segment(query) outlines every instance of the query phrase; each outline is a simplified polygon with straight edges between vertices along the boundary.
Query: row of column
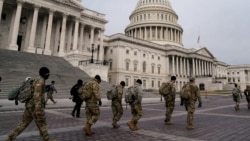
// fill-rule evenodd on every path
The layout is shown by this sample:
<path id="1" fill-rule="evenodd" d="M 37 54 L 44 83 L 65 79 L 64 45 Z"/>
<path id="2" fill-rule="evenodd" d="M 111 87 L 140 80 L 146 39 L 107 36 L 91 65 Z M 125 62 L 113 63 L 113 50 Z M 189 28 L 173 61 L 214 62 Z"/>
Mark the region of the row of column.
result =
<path id="1" fill-rule="evenodd" d="M 73 47 L 71 48 L 73 25 L 71 22 L 67 31 L 66 27 L 68 16 L 67 14 L 63 13 L 62 23 L 60 20 L 57 24 L 57 29 L 58 29 L 56 33 L 58 37 L 59 38 L 55 38 L 55 40 L 60 40 L 58 56 L 64 56 L 65 54 L 65 49 L 69 51 L 70 50 L 73 52 L 80 50 L 82 50 L 84 29 L 85 25 L 82 23 L 80 23 L 80 19 L 76 17 L 74 21 L 74 27 L 73 43 Z M 42 32 L 46 34 L 46 39 L 45 36 L 40 40 L 44 40 L 46 41 L 41 41 L 41 44 L 44 45 L 44 54 L 49 55 L 53 54 L 52 53 L 50 46 L 51 48 L 51 41 L 52 29 L 54 14 L 54 10 L 50 9 L 48 18 L 45 18 L 44 20 Z M 16 43 L 20 24 L 20 19 L 24 2 L 22 0 L 18 0 L 17 3 L 16 15 L 14 20 L 13 31 L 11 35 L 11 40 L 9 48 L 13 50 L 17 50 L 18 47 Z M 25 51 L 34 53 L 35 51 L 35 42 L 37 25 L 38 19 L 38 15 L 40 7 L 40 5 L 34 5 L 34 10 L 31 27 L 30 33 L 30 37 L 27 48 L 25 48 Z M 100 40 L 99 47 L 100 45 L 99 52 L 100 52 L 98 58 L 102 60 L 103 60 L 103 53 L 102 55 L 103 49 L 103 30 L 99 30 Z M 95 42 L 94 37 L 94 33 L 95 27 L 91 26 L 90 39 L 90 44 L 89 46 Z M 2 12 L 3 4 L 3 0 L 0 0 L 0 13 Z M 67 32 L 68 32 L 68 39 L 67 41 L 68 43 L 66 47 L 65 45 L 66 32 Z M 57 48 L 59 42 L 55 42 L 58 44 L 54 46 Z M 61 35 L 59 31 L 61 26 Z M 80 33 L 80 37 L 78 36 L 79 32 Z M 46 30 L 46 26 L 47 24 L 47 28 Z M 80 28 L 80 32 L 79 31 Z"/>
<path id="2" fill-rule="evenodd" d="M 168 65 L 167 63 L 168 72 L 172 73 L 171 74 L 183 76 L 211 76 L 215 73 L 214 72 L 213 62 L 208 61 L 197 58 L 187 58 L 179 56 L 169 56 L 168 58 L 167 56 Z M 170 60 L 169 57 L 171 57 L 171 61 L 173 62 L 168 61 Z M 171 65 L 171 66 L 169 65 L 170 63 Z"/>
<path id="3" fill-rule="evenodd" d="M 147 40 L 167 40 L 182 43 L 182 32 L 177 29 L 168 27 L 156 26 L 150 26 L 148 27 L 141 27 L 129 30 L 128 32 L 127 30 L 127 35 L 133 37 L 142 39 Z"/>

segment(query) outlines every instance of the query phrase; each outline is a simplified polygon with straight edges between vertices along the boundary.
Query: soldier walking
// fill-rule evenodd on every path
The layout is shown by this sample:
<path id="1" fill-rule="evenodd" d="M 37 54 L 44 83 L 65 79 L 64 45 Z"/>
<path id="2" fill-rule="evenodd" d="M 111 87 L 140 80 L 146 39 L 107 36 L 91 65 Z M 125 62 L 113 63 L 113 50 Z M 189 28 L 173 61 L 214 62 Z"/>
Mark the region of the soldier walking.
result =
<path id="1" fill-rule="evenodd" d="M 130 103 L 132 118 L 127 124 L 129 126 L 130 130 L 135 131 L 140 129 L 138 128 L 137 124 L 143 113 L 142 108 L 142 87 L 141 89 L 142 82 L 139 78 L 136 82 L 135 87 L 134 85 L 135 89 L 135 94 L 133 98 L 134 99 L 132 103 Z"/>
<path id="2" fill-rule="evenodd" d="M 112 122 L 113 128 L 118 128 L 121 126 L 116 123 L 120 120 L 120 119 L 123 114 L 122 100 L 123 94 L 123 90 L 125 86 L 125 82 L 123 81 L 121 81 L 120 84 L 115 87 L 116 92 L 117 96 L 116 97 L 112 99 L 112 104 L 111 106 L 113 114 L 113 124 Z"/>
<path id="3" fill-rule="evenodd" d="M 49 91 L 47 93 L 46 104 L 46 106 L 49 99 L 55 104 L 57 101 L 54 100 L 53 96 L 54 90 L 57 94 L 57 89 L 56 91 L 54 84 L 55 86 L 55 81 L 51 81 L 51 84 L 49 86 Z"/>
<path id="4" fill-rule="evenodd" d="M 248 104 L 248 109 L 250 109 L 250 85 L 247 85 L 245 90 L 244 91 L 245 97 L 246 95 L 246 100 Z"/>
<path id="5" fill-rule="evenodd" d="M 167 91 L 169 91 L 167 95 L 164 95 L 165 102 L 166 112 L 165 117 L 166 115 L 165 122 L 167 125 L 171 125 L 173 124 L 172 119 L 172 114 L 175 107 L 175 102 L 176 92 L 176 88 L 175 81 L 176 83 L 176 78 L 175 76 L 171 76 L 171 78 L 170 82 L 167 83 L 170 83 L 166 85 L 169 85 Z"/>
<path id="6" fill-rule="evenodd" d="M 40 132 L 40 135 L 43 139 L 43 141 L 56 141 L 56 139 L 49 139 L 49 137 L 47 129 L 45 111 L 45 101 L 44 97 L 45 93 L 45 79 L 46 81 L 49 77 L 49 69 L 45 67 L 42 67 L 39 71 L 39 73 L 40 77 L 36 78 L 33 83 L 34 89 L 34 93 L 32 99 L 31 99 L 25 103 L 25 110 L 23 116 L 22 122 L 17 125 L 15 129 L 14 129 L 9 133 L 7 141 L 13 141 L 27 126 L 31 123 L 34 118 L 35 120 L 35 122 Z"/>
<path id="7" fill-rule="evenodd" d="M 193 120 L 193 118 L 195 110 L 195 103 L 197 100 L 198 98 L 199 105 L 198 103 L 198 108 L 202 107 L 202 102 L 199 89 L 197 85 L 195 85 L 195 78 L 192 77 L 188 80 L 190 80 L 190 82 L 184 85 L 182 89 L 188 86 L 185 85 L 188 85 L 190 94 L 190 98 L 189 99 L 185 99 L 184 101 L 185 107 L 187 111 L 187 129 L 194 129 Z M 183 105 L 183 100 L 180 101 L 182 101 L 181 106 Z"/>
<path id="8" fill-rule="evenodd" d="M 236 83 L 234 84 L 235 88 L 234 87 L 232 91 L 233 99 L 234 100 L 236 105 L 235 105 L 234 109 L 235 107 L 235 111 L 239 111 L 240 110 L 239 106 L 240 102 L 240 97 L 242 100 L 242 95 L 240 89 L 239 89 L 237 84 Z"/>
<path id="9" fill-rule="evenodd" d="M 86 99 L 85 98 L 86 106 L 85 108 L 86 112 L 86 117 L 87 121 L 85 127 L 83 129 L 88 137 L 89 136 L 90 136 L 94 134 L 94 133 L 91 129 L 92 125 L 96 123 L 100 115 L 100 111 L 99 106 L 103 105 L 102 104 L 102 103 L 99 91 L 99 85 L 101 82 L 101 77 L 98 75 L 96 75 L 94 79 L 91 80 L 84 85 L 90 86 L 88 87 L 88 91 L 90 94 L 90 98 Z M 84 92 L 82 91 L 83 92 L 79 92 L 81 99 L 84 99 Z"/>

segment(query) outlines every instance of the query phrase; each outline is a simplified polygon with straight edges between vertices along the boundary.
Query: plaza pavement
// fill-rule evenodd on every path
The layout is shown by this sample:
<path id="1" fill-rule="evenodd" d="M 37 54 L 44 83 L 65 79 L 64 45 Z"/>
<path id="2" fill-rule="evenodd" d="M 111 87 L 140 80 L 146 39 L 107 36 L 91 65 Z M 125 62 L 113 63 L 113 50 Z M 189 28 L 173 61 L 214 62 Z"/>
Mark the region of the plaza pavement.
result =
<path id="1" fill-rule="evenodd" d="M 246 108 L 247 104 L 244 97 L 240 105 L 241 110 L 236 112 L 234 109 L 234 103 L 230 95 L 215 95 L 207 97 L 202 96 L 203 104 L 202 108 L 197 108 L 194 117 L 194 124 L 196 128 L 192 130 L 186 130 L 186 116 L 187 114 L 184 107 L 180 106 L 179 99 L 176 99 L 176 106 L 173 115 L 173 119 L 174 125 L 168 126 L 164 124 L 165 113 L 164 102 L 160 102 L 160 98 L 143 98 L 143 115 L 138 124 L 140 130 L 134 132 L 130 131 L 126 124 L 130 120 L 131 116 L 130 109 L 126 109 L 124 104 L 124 113 L 119 123 L 122 127 L 118 129 L 113 129 L 111 125 L 112 115 L 110 105 L 110 101 L 103 99 L 103 106 L 101 106 L 101 115 L 99 119 L 92 129 L 94 130 L 96 134 L 90 137 L 86 136 L 82 130 L 82 128 L 86 122 L 85 118 L 84 107 L 82 109 L 81 118 L 73 118 L 70 113 L 74 104 L 68 99 L 55 99 L 59 102 L 56 104 L 49 103 L 46 110 L 47 121 L 50 137 L 55 138 L 59 141 L 129 141 L 250 141 L 249 131 L 250 125 L 250 110 Z M 21 119 L 23 113 L 22 109 L 23 105 L 21 104 L 15 108 L 13 101 L 0 100 L 2 107 L 0 107 L 0 141 L 6 140 L 7 134 Z M 41 141 L 38 130 L 33 121 L 18 137 L 15 141 Z"/>

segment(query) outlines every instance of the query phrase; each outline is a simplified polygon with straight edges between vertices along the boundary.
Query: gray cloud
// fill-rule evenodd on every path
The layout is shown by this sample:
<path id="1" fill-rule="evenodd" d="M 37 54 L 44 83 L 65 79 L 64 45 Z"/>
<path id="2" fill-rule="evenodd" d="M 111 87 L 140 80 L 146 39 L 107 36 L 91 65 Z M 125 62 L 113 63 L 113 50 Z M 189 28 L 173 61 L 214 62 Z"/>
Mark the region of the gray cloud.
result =
<path id="1" fill-rule="evenodd" d="M 248 15 L 250 11 L 250 0 L 170 0 L 173 8 L 175 10 L 179 17 L 178 23 L 181 25 L 184 31 L 183 38 L 183 43 L 186 48 L 199 48 L 199 45 L 197 43 L 198 36 L 200 35 L 200 43 L 202 47 L 207 47 L 210 52 L 219 60 L 232 65 L 235 64 L 249 64 L 250 58 L 250 19 Z M 83 0 L 83 6 L 90 9 L 106 14 L 106 19 L 110 22 L 106 25 L 105 34 L 110 35 L 117 33 L 124 33 L 124 29 L 129 23 L 129 16 L 135 8 L 138 0 Z"/>

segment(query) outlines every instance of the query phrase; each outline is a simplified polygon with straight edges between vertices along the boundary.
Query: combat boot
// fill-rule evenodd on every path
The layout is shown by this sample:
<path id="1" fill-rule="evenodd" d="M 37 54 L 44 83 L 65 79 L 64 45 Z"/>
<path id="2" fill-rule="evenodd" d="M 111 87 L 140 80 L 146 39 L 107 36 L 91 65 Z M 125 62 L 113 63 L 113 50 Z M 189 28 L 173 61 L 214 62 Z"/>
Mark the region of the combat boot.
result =
<path id="1" fill-rule="evenodd" d="M 139 130 L 139 127 L 137 126 L 137 122 L 134 122 L 134 129 L 135 131 Z"/>
<path id="2" fill-rule="evenodd" d="M 91 130 L 92 124 L 90 124 L 90 129 L 89 127 L 90 132 L 92 135 L 96 133 Z"/>
<path id="3" fill-rule="evenodd" d="M 9 137 L 8 138 L 6 141 L 13 141 L 13 139 Z"/>
<path id="4" fill-rule="evenodd" d="M 194 129 L 194 128 L 193 124 L 188 124 L 187 129 Z"/>
<path id="5" fill-rule="evenodd" d="M 89 136 L 93 135 L 92 134 L 90 130 L 90 124 L 88 123 L 86 123 L 85 127 L 82 129 L 84 130 L 86 135 Z"/>
<path id="6" fill-rule="evenodd" d="M 135 126 L 133 121 L 132 120 L 128 122 L 127 125 L 129 126 L 130 130 L 134 131 Z"/>
<path id="7" fill-rule="evenodd" d="M 113 124 L 112 122 L 113 128 L 115 128 L 116 129 L 120 127 L 120 125 L 118 125 L 116 120 L 113 120 Z"/>

